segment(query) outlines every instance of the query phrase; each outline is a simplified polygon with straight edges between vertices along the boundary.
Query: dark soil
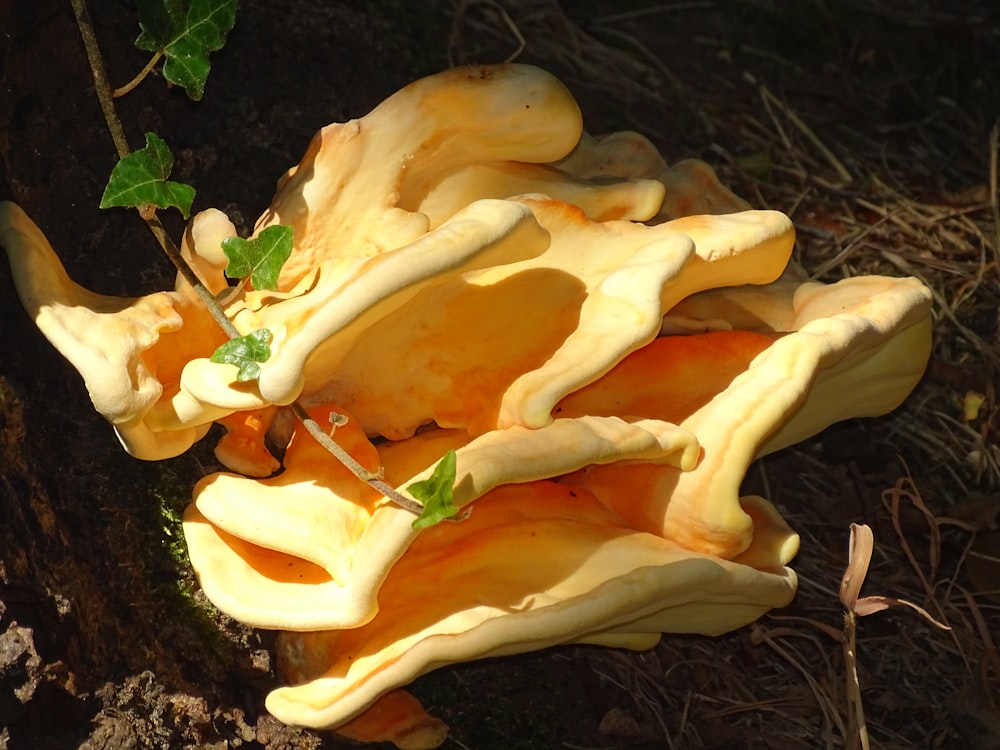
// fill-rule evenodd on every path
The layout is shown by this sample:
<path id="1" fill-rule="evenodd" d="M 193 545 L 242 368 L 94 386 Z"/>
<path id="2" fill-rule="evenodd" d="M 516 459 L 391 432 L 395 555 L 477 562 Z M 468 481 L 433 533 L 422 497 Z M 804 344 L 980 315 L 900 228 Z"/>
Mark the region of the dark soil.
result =
<path id="1" fill-rule="evenodd" d="M 209 439 L 179 459 L 152 464 L 133 460 L 121 450 L 110 427 L 92 410 L 83 383 L 26 317 L 14 293 L 8 267 L 0 263 L 0 690 L 0 750 L 168 748 L 334 748 L 348 745 L 331 734 L 286 728 L 264 712 L 263 697 L 275 683 L 267 633 L 250 630 L 216 613 L 200 594 L 186 562 L 178 520 L 196 480 L 216 468 Z M 850 27 L 820 2 L 813 13 L 779 13 L 766 3 L 727 3 L 729 15 L 714 7 L 692 29 L 676 13 L 651 16 L 632 29 L 632 43 L 612 45 L 633 55 L 636 41 L 668 64 L 676 80 L 634 81 L 636 88 L 609 90 L 607 80 L 590 74 L 603 60 L 566 59 L 529 46 L 526 58 L 556 69 L 581 99 L 591 130 L 636 128 L 653 137 L 671 159 L 694 155 L 722 163 L 750 201 L 790 210 L 766 185 L 753 182 L 752 159 L 761 156 L 730 128 L 742 107 L 760 109 L 753 87 L 735 102 L 723 80 L 752 70 L 776 85 L 804 90 L 831 132 L 848 120 L 875 139 L 912 139 L 911 153 L 931 159 L 912 191 L 954 192 L 963 188 L 964 161 L 982 157 L 961 145 L 993 124 L 1000 44 L 992 30 L 952 23 L 940 28 L 906 24 L 904 15 L 836 39 L 819 32 Z M 142 133 L 156 131 L 176 154 L 175 177 L 197 186 L 196 210 L 214 206 L 227 212 L 244 235 L 270 199 L 277 177 L 298 160 L 312 134 L 324 124 L 362 115 L 407 81 L 447 66 L 451 14 L 442 3 L 424 3 L 245 0 L 224 51 L 214 54 L 204 101 L 196 103 L 154 78 L 117 103 L 132 147 L 142 146 Z M 0 199 L 16 200 L 43 230 L 76 281 L 101 293 L 139 295 L 170 286 L 174 272 L 134 213 L 96 208 L 115 157 L 70 5 L 66 0 L 0 1 Z M 635 685 L 616 679 L 600 649 L 575 648 L 446 669 L 421 679 L 413 690 L 454 729 L 450 748 L 658 748 L 667 746 L 655 710 L 643 710 Z M 824 525 L 878 517 L 878 492 L 897 475 L 896 447 L 852 424 L 810 444 L 811 457 L 829 467 Z M 132 43 L 137 33 L 134 5 L 123 0 L 92 0 L 90 8 L 111 80 L 121 85 L 148 59 Z M 927 115 L 920 104 L 945 95 L 953 98 L 941 132 L 961 133 L 952 147 L 920 148 L 920 134 L 909 126 Z M 734 730 L 721 721 L 702 729 L 700 747 L 773 747 L 765 725 Z M 801 464 L 787 456 L 771 462 L 768 489 L 777 499 L 801 493 Z M 472 25 L 464 42 L 474 61 L 500 61 L 510 50 Z M 851 94 L 850 84 L 876 75 L 897 83 L 878 110 Z M 950 724 L 926 742 L 902 731 L 884 747 L 960 747 L 965 740 Z M 735 664 L 757 664 L 748 631 L 728 637 Z M 719 90 L 719 99 L 695 102 L 682 94 L 707 69 L 703 87 Z M 586 2 L 573 11 L 578 29 L 608 11 Z M 924 60 L 928 70 L 892 77 L 892 61 Z M 712 682 L 703 665 L 690 668 L 688 687 Z M 527 24 L 543 3 L 517 3 Z M 568 42 L 565 28 L 551 28 L 552 47 Z M 842 558 L 843 548 L 821 547 L 811 554 Z M 627 658 L 666 661 L 674 650 Z M 169 212 L 164 218 L 176 238 L 183 224 Z M 796 747 L 826 746 L 807 734 Z M 995 334 L 996 318 L 981 323 L 987 336 Z M 802 39 L 816 39 L 805 55 Z"/>

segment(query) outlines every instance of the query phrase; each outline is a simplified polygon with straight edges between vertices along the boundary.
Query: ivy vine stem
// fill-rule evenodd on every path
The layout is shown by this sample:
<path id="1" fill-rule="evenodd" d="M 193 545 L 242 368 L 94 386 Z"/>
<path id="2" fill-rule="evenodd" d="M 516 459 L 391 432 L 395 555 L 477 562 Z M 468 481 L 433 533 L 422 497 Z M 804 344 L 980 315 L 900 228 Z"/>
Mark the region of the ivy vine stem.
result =
<path id="1" fill-rule="evenodd" d="M 71 0 L 78 27 L 82 37 L 103 114 L 120 159 L 131 152 L 113 101 L 114 93 L 107 77 L 102 57 L 85 0 Z M 168 234 L 157 216 L 155 207 L 150 206 L 137 209 L 164 252 L 222 329 L 230 339 L 238 338 L 240 333 L 226 316 L 218 301 L 204 285 Z M 400 507 L 418 515 L 424 510 L 421 504 L 403 495 L 383 480 L 380 473 L 370 472 L 334 441 L 306 411 L 297 400 L 291 404 L 292 411 L 311 435 L 353 474 Z M 147 67 L 151 68 L 157 62 L 155 58 Z"/>
<path id="2" fill-rule="evenodd" d="M 71 0 L 78 27 L 83 40 L 91 70 L 95 83 L 97 96 L 113 141 L 120 158 L 124 158 L 130 151 L 121 122 L 116 113 L 112 97 L 112 88 L 106 74 L 102 57 L 85 0 Z"/>
<path id="3" fill-rule="evenodd" d="M 311 417 L 301 404 L 296 401 L 290 405 L 293 412 L 313 438 L 331 453 L 346 467 L 352 472 L 397 505 L 418 515 L 423 511 L 423 505 L 403 495 L 393 488 L 384 480 L 379 472 L 371 472 L 362 465 L 332 439 L 328 433 Z"/>
<path id="4" fill-rule="evenodd" d="M 125 158 L 131 151 L 113 100 L 111 86 L 106 74 L 102 56 L 85 0 L 71 0 L 78 27 L 82 37 L 95 84 L 96 93 L 108 128 L 120 159 Z M 169 259 L 204 302 L 206 298 L 197 292 L 199 288 L 214 302 L 207 306 L 217 321 L 231 338 L 238 334 L 190 266 L 186 261 L 158 218 L 154 206 L 149 210 L 136 209 Z"/>
<path id="5" fill-rule="evenodd" d="M 230 339 L 239 337 L 240 333 L 225 314 L 218 301 L 204 285 L 201 280 L 184 258 L 162 224 L 154 209 L 149 216 L 143 216 L 144 220 L 175 267 L 193 289 L 195 293 L 217 323 Z"/>

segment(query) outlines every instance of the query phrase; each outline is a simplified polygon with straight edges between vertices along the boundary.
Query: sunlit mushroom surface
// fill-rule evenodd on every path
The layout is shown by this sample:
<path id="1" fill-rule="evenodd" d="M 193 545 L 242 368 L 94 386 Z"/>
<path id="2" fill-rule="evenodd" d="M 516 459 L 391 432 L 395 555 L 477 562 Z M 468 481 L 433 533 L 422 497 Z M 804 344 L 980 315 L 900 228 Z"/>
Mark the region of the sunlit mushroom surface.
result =
<path id="1" fill-rule="evenodd" d="M 257 381 L 238 382 L 235 366 L 208 361 L 224 338 L 187 285 L 132 300 L 97 295 L 71 282 L 41 231 L 13 204 L 0 205 L 0 233 L 22 302 L 41 330 L 82 374 L 92 399 L 130 453 L 146 460 L 178 455 L 221 421 L 228 431 L 216 454 L 230 470 L 199 480 L 184 522 L 191 559 L 206 594 L 221 610 L 250 625 L 281 630 L 279 658 L 287 685 L 271 693 L 267 708 L 282 721 L 415 748 L 439 746 L 447 730 L 399 687 L 445 664 L 575 642 L 648 649 L 665 633 L 723 634 L 791 601 L 798 538 L 766 498 L 739 494 L 749 463 L 846 418 L 881 415 L 899 406 L 922 375 L 930 351 L 930 292 L 916 280 L 862 276 L 830 285 L 798 282 L 787 270 L 795 235 L 789 218 L 775 211 L 751 210 L 698 161 L 668 165 L 647 140 L 631 132 L 591 138 L 571 95 L 556 79 L 535 67 L 510 65 L 454 69 L 411 84 L 361 119 L 321 129 L 299 164 L 286 174 L 256 229 L 290 224 L 296 246 L 275 291 L 249 290 L 225 309 L 241 334 L 267 327 L 273 334 L 272 354 Z M 457 451 L 455 498 L 469 517 L 414 531 L 413 516 L 352 475 L 300 428 L 293 431 L 280 461 L 265 449 L 265 435 L 296 399 L 323 424 L 332 411 L 348 418 L 331 437 L 360 462 L 401 490 L 428 476 L 446 450 Z M 220 242 L 236 232 L 224 215 L 211 209 L 194 216 L 183 252 L 213 294 L 227 285 Z"/>

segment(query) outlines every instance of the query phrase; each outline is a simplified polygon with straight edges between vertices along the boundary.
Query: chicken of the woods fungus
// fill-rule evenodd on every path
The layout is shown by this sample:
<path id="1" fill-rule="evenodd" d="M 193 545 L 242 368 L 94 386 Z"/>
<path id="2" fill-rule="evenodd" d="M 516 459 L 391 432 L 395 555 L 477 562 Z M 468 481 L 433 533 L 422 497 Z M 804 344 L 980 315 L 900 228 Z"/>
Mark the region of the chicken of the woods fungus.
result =
<path id="1" fill-rule="evenodd" d="M 228 430 L 216 453 L 229 470 L 200 479 L 183 523 L 192 563 L 207 596 L 223 611 L 252 626 L 280 630 L 278 664 L 286 684 L 267 696 L 267 709 L 287 724 L 333 729 L 356 739 L 394 741 L 400 748 L 432 748 L 443 742 L 448 728 L 401 687 L 440 665 L 576 642 L 646 650 L 665 633 L 718 634 L 742 626 L 794 597 L 797 537 L 765 497 L 739 495 L 749 463 L 848 417 L 882 415 L 900 405 L 924 371 L 930 348 L 930 293 L 914 278 L 859 277 L 830 284 L 802 282 L 788 268 L 794 227 L 779 211 L 751 210 L 698 161 L 670 165 L 637 133 L 587 136 L 575 100 L 555 78 L 534 67 L 509 65 L 455 69 L 412 83 L 362 118 L 319 130 L 300 163 L 285 175 L 255 230 L 290 224 L 295 244 L 275 291 L 248 290 L 224 309 L 242 335 L 263 327 L 273 333 L 272 352 L 256 381 L 238 382 L 235 365 L 211 363 L 209 356 L 225 339 L 186 283 L 133 300 L 95 294 L 71 281 L 41 231 L 13 203 L 0 206 L 0 235 L 22 303 L 40 329 L 83 376 L 94 405 L 110 421 L 127 452 L 146 460 L 181 454 L 219 421 Z M 288 430 L 283 408 L 297 400 L 323 422 L 331 412 L 347 417 L 331 434 L 344 450 L 405 494 L 448 450 L 456 450 L 455 503 L 473 511 L 464 519 L 415 531 L 413 515 L 352 475 L 302 428 Z M 224 214 L 210 209 L 193 216 L 182 252 L 213 294 L 226 287 L 221 241 L 236 232 Z M 264 446 L 268 430 L 288 440 L 280 463 Z"/>

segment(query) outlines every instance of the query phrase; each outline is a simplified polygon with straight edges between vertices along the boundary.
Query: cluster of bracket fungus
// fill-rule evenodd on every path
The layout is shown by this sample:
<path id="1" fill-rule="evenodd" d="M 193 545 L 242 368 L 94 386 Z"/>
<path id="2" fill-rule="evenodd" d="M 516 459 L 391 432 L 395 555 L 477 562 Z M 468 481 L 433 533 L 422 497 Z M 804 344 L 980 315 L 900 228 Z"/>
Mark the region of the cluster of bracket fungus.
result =
<path id="1" fill-rule="evenodd" d="M 218 421 L 229 429 L 216 454 L 232 470 L 199 481 L 184 524 L 191 560 L 207 595 L 221 610 L 250 625 L 281 630 L 279 661 L 287 685 L 269 694 L 267 708 L 282 721 L 420 749 L 440 745 L 448 729 L 399 688 L 440 665 L 576 642 L 648 649 L 666 632 L 716 634 L 742 626 L 794 596 L 797 537 L 766 498 L 739 495 L 749 462 L 850 417 L 884 414 L 900 404 L 923 373 L 930 347 L 930 293 L 916 280 L 861 276 L 830 285 L 801 282 L 788 268 L 794 237 L 791 221 L 779 211 L 750 210 L 699 161 L 668 166 L 644 138 L 625 132 L 598 139 L 583 134 L 579 107 L 558 80 L 535 68 L 512 65 L 451 70 L 414 83 L 364 117 L 320 130 L 300 164 L 288 172 L 257 227 L 291 225 L 296 245 L 274 291 L 250 290 L 225 308 L 241 334 L 265 327 L 273 333 L 272 353 L 256 381 L 238 382 L 235 366 L 209 361 L 224 338 L 187 285 L 132 300 L 96 295 L 71 282 L 40 231 L 11 203 L 0 208 L 0 232 L 22 301 L 43 332 L 83 375 L 96 408 L 113 424 L 127 451 L 143 459 L 181 454 Z M 455 503 L 473 511 L 463 520 L 415 530 L 412 515 L 351 474 L 302 429 L 294 429 L 280 462 L 265 449 L 265 434 L 295 399 L 322 421 L 331 411 L 348 417 L 331 436 L 361 464 L 400 489 L 427 477 L 445 451 L 456 450 Z M 194 216 L 183 252 L 211 292 L 226 286 L 220 241 L 236 231 L 217 210 Z"/>

